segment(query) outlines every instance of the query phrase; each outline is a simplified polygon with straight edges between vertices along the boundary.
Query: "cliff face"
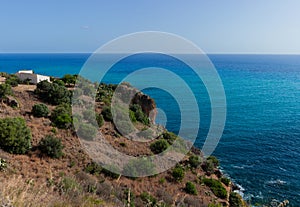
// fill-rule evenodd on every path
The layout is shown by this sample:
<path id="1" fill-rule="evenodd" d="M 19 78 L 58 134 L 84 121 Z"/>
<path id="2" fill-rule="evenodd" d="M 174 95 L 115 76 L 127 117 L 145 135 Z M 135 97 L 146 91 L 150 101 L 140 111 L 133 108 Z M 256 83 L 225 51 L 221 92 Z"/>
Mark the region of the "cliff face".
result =
<path id="1" fill-rule="evenodd" d="M 156 105 L 154 99 L 153 99 L 149 96 L 142 93 L 137 93 L 134 97 L 132 101 L 133 104 L 137 104 L 140 105 L 143 111 L 149 118 L 152 124 L 155 124 L 156 115 L 157 115 Z"/>
<path id="2" fill-rule="evenodd" d="M 155 123 L 156 115 L 157 115 L 156 104 L 154 100 L 149 96 L 145 94 L 144 94 L 135 88 L 134 88 L 127 83 L 123 83 L 118 87 L 117 91 L 123 95 L 120 96 L 133 97 L 133 98 L 131 101 L 132 104 L 136 104 L 140 105 L 143 111 L 149 118 L 151 123 L 153 124 Z"/>

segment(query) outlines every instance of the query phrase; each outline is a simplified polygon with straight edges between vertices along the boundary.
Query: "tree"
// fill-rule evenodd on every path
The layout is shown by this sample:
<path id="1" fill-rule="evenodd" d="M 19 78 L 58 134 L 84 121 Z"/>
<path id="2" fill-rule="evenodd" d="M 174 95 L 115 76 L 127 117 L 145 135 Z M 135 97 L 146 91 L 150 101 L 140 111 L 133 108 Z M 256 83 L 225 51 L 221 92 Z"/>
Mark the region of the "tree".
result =
<path id="1" fill-rule="evenodd" d="M 65 75 L 64 75 L 61 79 L 64 83 L 70 86 L 71 84 L 75 84 L 76 80 L 76 76 L 75 75 L 67 74 Z"/>
<path id="2" fill-rule="evenodd" d="M 56 83 L 49 83 L 49 82 L 45 80 L 38 83 L 35 92 L 41 99 L 49 103 L 54 105 L 58 105 L 64 103 L 70 103 L 71 101 L 71 92 L 64 86 L 59 85 Z"/>
<path id="3" fill-rule="evenodd" d="M 72 126 L 72 122 L 71 107 L 69 104 L 61 104 L 56 107 L 51 114 L 51 116 L 50 118 L 52 122 L 56 127 L 64 129 L 69 128 Z"/>
<path id="4" fill-rule="evenodd" d="M 54 137 L 50 135 L 48 135 L 42 139 L 39 144 L 39 148 L 42 153 L 47 155 L 48 156 L 52 158 L 59 158 L 63 155 L 62 148 L 63 150 L 63 146 L 61 142 L 61 139 Z"/>
<path id="5" fill-rule="evenodd" d="M 0 148 L 10 153 L 19 154 L 25 154 L 31 147 L 31 132 L 29 128 L 27 127 L 24 119 L 19 117 L 14 117 L 12 118 L 8 118 L 0 119 Z"/>
<path id="6" fill-rule="evenodd" d="M 47 117 L 49 113 L 49 111 L 48 107 L 44 104 L 35 104 L 32 108 L 32 114 L 36 117 Z"/>
<path id="7" fill-rule="evenodd" d="M 13 92 L 12 91 L 11 85 L 7 84 L 0 84 L 0 98 L 3 98 L 7 96 L 8 95 L 12 95 Z"/>
<path id="8" fill-rule="evenodd" d="M 168 142 L 166 140 L 162 139 L 159 140 L 155 142 L 150 145 L 150 148 L 153 153 L 158 154 L 166 150 L 169 146 Z"/>
<path id="9" fill-rule="evenodd" d="M 8 75 L 6 78 L 6 79 L 5 83 L 11 85 L 13 87 L 18 86 L 18 84 L 22 81 L 15 75 Z"/>

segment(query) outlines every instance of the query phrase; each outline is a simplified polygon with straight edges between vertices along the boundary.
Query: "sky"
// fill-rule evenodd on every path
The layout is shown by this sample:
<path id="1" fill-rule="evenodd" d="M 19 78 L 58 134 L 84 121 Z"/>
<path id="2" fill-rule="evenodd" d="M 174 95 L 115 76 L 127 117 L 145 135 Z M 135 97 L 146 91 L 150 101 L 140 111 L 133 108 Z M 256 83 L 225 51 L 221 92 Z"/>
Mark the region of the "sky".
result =
<path id="1" fill-rule="evenodd" d="M 300 54 L 300 0 L 294 0 L 202 0 L 191 0 L 187 1 L 179 0 L 84 0 L 25 0 L 0 0 L 0 53 L 14 52 L 18 53 L 27 52 L 93 52 L 103 44 L 125 34 L 144 31 L 160 31 L 172 33 L 179 35 L 193 42 L 206 53 L 228 53 L 287 54 Z"/>

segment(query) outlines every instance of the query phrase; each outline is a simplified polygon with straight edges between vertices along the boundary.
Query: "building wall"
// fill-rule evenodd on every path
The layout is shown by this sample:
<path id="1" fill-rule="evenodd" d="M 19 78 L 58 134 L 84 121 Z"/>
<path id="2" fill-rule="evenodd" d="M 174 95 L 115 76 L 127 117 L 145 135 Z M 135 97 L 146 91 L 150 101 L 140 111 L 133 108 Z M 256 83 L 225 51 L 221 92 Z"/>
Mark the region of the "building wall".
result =
<path id="1" fill-rule="evenodd" d="M 47 80 L 49 83 L 50 81 L 50 77 L 49 76 L 37 75 L 39 74 L 36 75 L 37 83 L 38 83 L 42 81 Z"/>
<path id="2" fill-rule="evenodd" d="M 17 77 L 23 81 L 27 79 L 30 79 L 30 83 L 36 84 L 44 80 L 48 80 L 46 81 L 50 82 L 50 78 L 49 76 L 45 76 L 36 74 L 24 73 L 16 73 Z"/>

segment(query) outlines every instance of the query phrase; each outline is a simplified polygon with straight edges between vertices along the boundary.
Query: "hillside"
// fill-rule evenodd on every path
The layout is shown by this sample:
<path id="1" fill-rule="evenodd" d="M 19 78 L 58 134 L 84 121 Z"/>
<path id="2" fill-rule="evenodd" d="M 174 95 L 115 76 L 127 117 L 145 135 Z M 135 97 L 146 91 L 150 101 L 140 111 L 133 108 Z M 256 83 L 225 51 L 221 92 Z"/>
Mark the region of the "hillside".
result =
<path id="1" fill-rule="evenodd" d="M 109 171 L 96 164 L 85 151 L 68 117 L 71 92 L 75 77 L 68 76 L 59 80 L 55 80 L 51 83 L 42 83 L 37 86 L 23 84 L 18 80 L 18 84 L 7 84 L 13 86 L 10 93 L 1 93 L 0 119 L 19 117 L 24 120 L 31 133 L 30 148 L 24 153 L 10 153 L 10 146 L 3 145 L 1 141 L 6 135 L 0 135 L 0 156 L 1 160 L 0 171 L 0 205 L 5 206 L 211 206 L 245 206 L 238 195 L 232 192 L 232 183 L 222 175 L 218 168 L 218 160 L 214 157 L 204 158 L 199 150 L 194 147 L 177 166 L 167 171 L 149 177 L 133 178 L 123 176 Z M 149 122 L 150 111 L 155 105 L 153 100 L 145 94 L 142 98 L 137 96 L 132 108 L 136 127 L 140 129 L 147 127 L 153 127 L 158 129 L 155 139 L 148 142 L 135 142 L 124 137 L 120 134 L 108 116 L 107 107 L 111 103 L 111 98 L 116 86 L 103 84 L 99 88 L 96 98 L 96 104 L 95 109 L 99 126 L 98 130 L 109 143 L 117 150 L 128 155 L 137 156 L 156 154 L 160 149 L 154 147 L 153 143 L 160 141 L 172 145 L 172 139 L 180 139 L 175 135 L 155 125 Z M 48 136 L 58 140 L 63 147 L 61 155 L 51 146 L 57 157 L 49 152 L 49 142 L 46 149 L 41 147 L 41 143 Z M 38 104 L 44 104 L 50 113 L 42 117 L 33 114 L 32 108 Z M 82 117 L 73 117 L 75 123 L 79 123 Z M 57 93 L 55 97 L 50 97 L 52 92 Z"/>

